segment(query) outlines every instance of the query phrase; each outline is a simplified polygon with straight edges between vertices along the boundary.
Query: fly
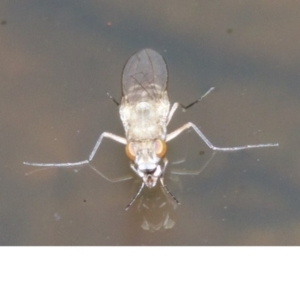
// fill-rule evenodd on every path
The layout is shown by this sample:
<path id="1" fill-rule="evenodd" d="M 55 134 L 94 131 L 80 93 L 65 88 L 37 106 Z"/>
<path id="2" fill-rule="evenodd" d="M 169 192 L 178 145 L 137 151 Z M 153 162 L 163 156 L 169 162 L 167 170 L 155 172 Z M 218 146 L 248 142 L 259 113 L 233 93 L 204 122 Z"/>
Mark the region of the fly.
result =
<path id="1" fill-rule="evenodd" d="M 167 142 L 173 139 L 187 129 L 192 128 L 196 133 L 206 144 L 211 149 L 215 151 L 235 151 L 252 148 L 271 147 L 278 146 L 278 144 L 265 144 L 249 145 L 237 147 L 215 147 L 196 125 L 190 122 L 187 123 L 171 133 L 167 133 L 167 126 L 171 120 L 176 109 L 180 106 L 184 109 L 188 109 L 200 101 L 211 92 L 215 88 L 211 88 L 200 98 L 186 106 L 176 102 L 170 108 L 170 103 L 167 92 L 168 74 L 166 63 L 162 56 L 154 50 L 148 49 L 143 49 L 130 57 L 125 65 L 122 76 L 122 98 L 120 104 L 111 97 L 114 102 L 119 106 L 120 117 L 124 127 L 125 138 L 108 132 L 103 132 L 99 137 L 94 147 L 87 160 L 75 162 L 59 163 L 40 163 L 24 162 L 25 165 L 41 167 L 72 167 L 90 164 L 96 153 L 103 139 L 108 138 L 125 145 L 125 152 L 130 161 L 130 167 L 142 180 L 141 187 L 126 207 L 127 210 L 138 197 L 144 187 L 153 188 L 159 181 L 164 191 L 178 204 L 180 203 L 173 194 L 169 190 L 164 182 L 164 175 L 168 162 L 166 155 L 167 149 Z"/>

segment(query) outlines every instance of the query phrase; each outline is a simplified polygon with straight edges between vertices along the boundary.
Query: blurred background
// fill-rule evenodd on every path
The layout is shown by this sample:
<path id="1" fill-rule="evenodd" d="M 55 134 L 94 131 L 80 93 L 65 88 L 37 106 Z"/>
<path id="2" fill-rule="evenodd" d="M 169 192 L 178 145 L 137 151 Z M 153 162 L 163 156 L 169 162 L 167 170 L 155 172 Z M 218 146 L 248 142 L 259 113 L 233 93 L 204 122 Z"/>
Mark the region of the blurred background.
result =
<path id="1" fill-rule="evenodd" d="M 292 0 L 246 1 L 200 1 L 188 0 L 184 1 L 92 0 L 79 1 L 37 0 L 20 1 L 2 0 L 0 4 L 0 109 L 1 142 L 0 147 L 0 245 L 300 245 L 300 160 L 297 152 L 300 146 L 299 129 L 300 125 L 299 76 L 300 46 L 299 32 L 300 22 L 300 3 Z M 170 101 L 188 104 L 201 96 L 212 86 L 217 87 L 206 99 L 185 112 L 177 110 L 168 128 L 169 132 L 190 121 L 196 124 L 215 146 L 229 147 L 263 143 L 280 143 L 278 148 L 264 148 L 228 153 L 214 153 L 192 132 L 186 132 L 169 143 L 168 156 L 170 163 L 165 179 L 169 188 L 182 203 L 178 207 L 164 195 L 159 186 L 152 190 L 145 189 L 128 212 L 124 209 L 141 184 L 138 178 L 114 183 L 107 181 L 88 167 L 68 169 L 59 168 L 42 170 L 23 165 L 23 161 L 42 162 L 73 162 L 87 159 L 99 135 L 104 131 L 124 136 L 117 106 L 106 96 L 107 91 L 119 101 L 121 94 L 121 74 L 128 57 L 145 47 L 154 49 L 164 57 L 168 65 Z M 106 176 L 114 180 L 132 174 L 122 145 L 105 139 L 92 163 Z"/>

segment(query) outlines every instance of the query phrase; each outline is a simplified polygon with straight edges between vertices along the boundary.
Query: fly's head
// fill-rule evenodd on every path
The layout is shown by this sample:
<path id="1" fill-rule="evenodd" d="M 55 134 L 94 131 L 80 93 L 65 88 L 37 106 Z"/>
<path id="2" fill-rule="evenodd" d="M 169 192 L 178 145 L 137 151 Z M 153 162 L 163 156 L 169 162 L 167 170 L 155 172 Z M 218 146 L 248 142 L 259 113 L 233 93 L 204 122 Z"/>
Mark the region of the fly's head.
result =
<path id="1" fill-rule="evenodd" d="M 129 142 L 126 146 L 125 150 L 127 155 L 130 159 L 132 161 L 130 165 L 134 172 L 141 178 L 142 178 L 145 185 L 150 188 L 154 187 L 156 184 L 158 179 L 162 177 L 165 169 L 165 165 L 162 167 L 160 163 L 162 158 L 165 156 L 167 147 L 165 141 L 158 139 L 154 139 L 156 140 L 151 140 L 135 142 Z"/>

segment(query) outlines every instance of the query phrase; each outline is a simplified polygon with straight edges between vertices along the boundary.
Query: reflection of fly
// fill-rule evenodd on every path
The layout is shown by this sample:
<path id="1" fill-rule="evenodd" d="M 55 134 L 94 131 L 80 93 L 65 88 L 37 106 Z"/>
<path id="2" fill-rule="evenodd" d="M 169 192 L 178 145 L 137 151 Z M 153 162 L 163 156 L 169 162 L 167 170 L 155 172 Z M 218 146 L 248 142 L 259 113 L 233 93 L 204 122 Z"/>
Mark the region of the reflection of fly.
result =
<path id="1" fill-rule="evenodd" d="M 251 148 L 278 146 L 278 144 L 266 144 L 250 145 L 239 147 L 221 148 L 215 147 L 193 123 L 189 122 L 167 135 L 167 127 L 176 109 L 180 106 L 185 109 L 189 108 L 198 102 L 213 90 L 213 87 L 199 99 L 186 106 L 175 102 L 170 109 L 170 103 L 168 98 L 167 89 L 168 74 L 166 64 L 162 56 L 153 50 L 149 49 L 144 49 L 132 56 L 127 62 L 123 71 L 122 80 L 122 90 L 123 94 L 120 106 L 120 115 L 125 131 L 126 138 L 115 135 L 104 131 L 100 136 L 87 160 L 73 163 L 35 163 L 23 162 L 27 165 L 46 167 L 68 167 L 84 165 L 91 162 L 103 139 L 105 137 L 126 145 L 125 150 L 127 155 L 131 161 L 130 165 L 132 169 L 143 181 L 142 185 L 136 194 L 127 206 L 127 209 L 132 204 L 139 195 L 145 185 L 150 188 L 155 187 L 158 178 L 164 190 L 168 194 L 179 204 L 178 200 L 171 193 L 165 185 L 163 176 L 168 162 L 166 155 L 166 142 L 172 140 L 186 129 L 191 128 L 203 139 L 207 146 L 213 150 L 226 151 L 233 151 Z"/>

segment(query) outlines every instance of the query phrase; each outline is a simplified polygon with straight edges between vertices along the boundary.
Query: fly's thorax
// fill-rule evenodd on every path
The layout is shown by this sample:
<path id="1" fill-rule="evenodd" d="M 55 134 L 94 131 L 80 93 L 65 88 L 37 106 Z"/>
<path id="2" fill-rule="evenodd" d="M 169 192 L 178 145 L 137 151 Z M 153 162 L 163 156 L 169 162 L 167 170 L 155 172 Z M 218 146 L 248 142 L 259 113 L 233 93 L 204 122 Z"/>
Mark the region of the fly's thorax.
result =
<path id="1" fill-rule="evenodd" d="M 136 85 L 129 89 L 127 93 L 122 96 L 120 108 L 120 116 L 124 115 L 124 119 L 130 117 L 126 113 L 127 109 L 134 108 L 142 103 L 148 103 L 152 109 L 154 109 L 159 118 L 166 118 L 169 112 L 170 104 L 167 92 L 166 90 L 158 92 L 154 94 L 150 92 L 146 89 L 140 87 L 140 86 Z M 137 93 L 137 90 L 141 92 Z M 145 107 L 146 110 L 146 106 Z"/>
<path id="2" fill-rule="evenodd" d="M 166 143 L 160 139 L 154 140 L 132 141 L 127 144 L 125 150 L 127 155 L 133 163 L 132 162 L 131 166 L 138 176 L 142 178 L 147 187 L 151 187 L 155 186 L 158 178 L 162 176 L 162 170 L 160 164 L 161 158 L 165 157 L 166 149 Z"/>
<path id="3" fill-rule="evenodd" d="M 139 100 L 134 101 L 130 101 L 130 94 L 123 96 L 120 107 L 120 117 L 122 121 L 124 127 L 127 140 L 140 140 L 153 139 L 158 138 L 165 139 L 166 131 L 166 124 L 169 111 L 170 105 L 166 91 L 160 98 L 154 100 L 150 98 L 148 94 L 143 95 Z"/>

